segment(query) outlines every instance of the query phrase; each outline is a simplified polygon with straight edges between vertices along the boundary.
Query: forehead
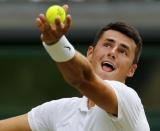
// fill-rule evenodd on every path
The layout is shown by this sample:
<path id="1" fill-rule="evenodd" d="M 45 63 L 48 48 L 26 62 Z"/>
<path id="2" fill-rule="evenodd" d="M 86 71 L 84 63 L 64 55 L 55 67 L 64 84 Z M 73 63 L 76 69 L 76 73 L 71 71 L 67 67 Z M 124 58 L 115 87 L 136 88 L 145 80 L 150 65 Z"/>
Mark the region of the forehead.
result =
<path id="1" fill-rule="evenodd" d="M 136 49 L 136 44 L 133 39 L 132 39 L 126 35 L 118 31 L 112 30 L 108 30 L 104 32 L 100 38 L 99 41 L 107 41 L 107 39 L 113 40 L 114 42 L 118 44 L 122 44 L 128 46 L 130 50 L 131 49 Z"/>

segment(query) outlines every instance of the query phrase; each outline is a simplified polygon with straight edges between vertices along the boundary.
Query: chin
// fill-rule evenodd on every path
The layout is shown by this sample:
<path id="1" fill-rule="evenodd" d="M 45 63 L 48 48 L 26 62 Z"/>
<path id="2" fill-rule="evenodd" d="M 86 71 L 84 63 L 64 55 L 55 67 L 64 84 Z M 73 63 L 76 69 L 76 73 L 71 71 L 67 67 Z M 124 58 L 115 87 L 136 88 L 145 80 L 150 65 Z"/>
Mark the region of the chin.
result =
<path id="1" fill-rule="evenodd" d="M 108 73 L 107 75 L 105 71 L 105 75 L 104 73 L 99 75 L 103 80 L 116 80 L 112 75 L 107 72 Z"/>
<path id="2" fill-rule="evenodd" d="M 102 71 L 99 75 L 103 80 L 110 80 L 121 81 L 116 77 L 118 76 L 116 72 L 113 71 L 111 72 Z"/>

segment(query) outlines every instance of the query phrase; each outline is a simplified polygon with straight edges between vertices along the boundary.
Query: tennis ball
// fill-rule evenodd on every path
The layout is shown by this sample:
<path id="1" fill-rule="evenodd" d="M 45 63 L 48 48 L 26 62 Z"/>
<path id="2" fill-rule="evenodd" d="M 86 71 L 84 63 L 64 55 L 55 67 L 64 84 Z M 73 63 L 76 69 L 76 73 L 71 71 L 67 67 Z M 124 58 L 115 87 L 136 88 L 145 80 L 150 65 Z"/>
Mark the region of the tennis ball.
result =
<path id="1" fill-rule="evenodd" d="M 60 18 L 61 22 L 64 22 L 66 17 L 66 15 L 65 11 L 61 6 L 57 5 L 53 5 L 49 7 L 46 12 L 46 17 L 48 22 L 52 24 L 55 24 L 55 19 L 58 15 Z"/>

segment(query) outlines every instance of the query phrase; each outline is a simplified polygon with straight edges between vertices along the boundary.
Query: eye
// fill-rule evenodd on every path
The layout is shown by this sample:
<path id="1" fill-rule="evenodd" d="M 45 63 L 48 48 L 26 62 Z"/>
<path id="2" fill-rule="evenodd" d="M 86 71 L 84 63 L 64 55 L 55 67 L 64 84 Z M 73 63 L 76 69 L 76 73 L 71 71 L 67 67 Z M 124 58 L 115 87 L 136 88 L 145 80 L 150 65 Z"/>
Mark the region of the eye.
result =
<path id="1" fill-rule="evenodd" d="M 127 55 L 128 54 L 126 50 L 124 49 L 119 49 L 119 52 L 122 54 Z"/>
<path id="2" fill-rule="evenodd" d="M 111 43 L 104 43 L 104 46 L 107 47 L 112 47 Z"/>

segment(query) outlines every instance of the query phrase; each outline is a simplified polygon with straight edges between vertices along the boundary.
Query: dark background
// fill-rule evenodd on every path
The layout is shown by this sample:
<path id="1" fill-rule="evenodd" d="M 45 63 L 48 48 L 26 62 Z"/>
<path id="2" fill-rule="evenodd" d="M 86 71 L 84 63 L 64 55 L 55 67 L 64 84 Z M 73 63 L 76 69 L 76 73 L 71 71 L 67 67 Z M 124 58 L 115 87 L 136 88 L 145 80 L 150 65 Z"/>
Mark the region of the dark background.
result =
<path id="1" fill-rule="evenodd" d="M 80 0 L 56 1 L 46 0 L 40 2 L 8 0 L 2 0 L 0 3 L 0 97 L 0 119 L 22 114 L 28 112 L 34 107 L 47 101 L 64 97 L 81 96 L 76 90 L 66 84 L 54 63 L 43 48 L 41 44 L 39 32 L 35 24 L 35 19 L 40 12 L 44 13 L 48 6 L 55 4 L 63 5 L 64 3 L 68 3 L 70 7 L 70 12 L 73 18 L 73 22 L 71 30 L 67 35 L 68 38 L 75 48 L 85 55 L 87 48 L 92 42 L 96 33 L 100 27 L 110 22 L 119 21 L 125 21 L 135 26 L 140 32 L 144 40 L 143 53 L 139 63 L 139 67 L 133 79 L 128 79 L 127 84 L 136 90 L 141 98 L 144 105 L 149 123 L 151 126 L 151 131 L 160 131 L 160 81 L 160 39 L 160 1 L 149 1 L 145 0 L 135 1 L 98 0 Z"/>

